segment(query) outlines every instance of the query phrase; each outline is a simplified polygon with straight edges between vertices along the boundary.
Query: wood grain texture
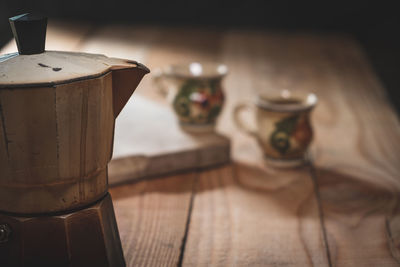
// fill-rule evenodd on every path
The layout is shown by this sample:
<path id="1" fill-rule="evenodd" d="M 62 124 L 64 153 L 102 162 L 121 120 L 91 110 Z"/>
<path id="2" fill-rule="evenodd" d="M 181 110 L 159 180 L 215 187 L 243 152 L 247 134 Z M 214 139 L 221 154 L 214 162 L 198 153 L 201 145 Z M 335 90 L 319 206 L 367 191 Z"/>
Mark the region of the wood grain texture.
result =
<path id="1" fill-rule="evenodd" d="M 329 85 L 337 90 L 335 97 L 329 97 L 330 89 L 320 90 L 332 109 L 338 111 L 332 124 L 319 124 L 319 140 L 316 144 L 317 153 L 315 159 L 316 177 L 318 181 L 332 259 L 332 263 L 341 266 L 398 266 L 400 262 L 399 232 L 400 172 L 400 128 L 398 119 L 388 103 L 383 89 L 360 48 L 355 44 L 342 41 L 329 43 L 331 53 L 320 56 L 330 66 L 325 68 L 326 76 L 321 76 L 329 81 Z M 340 143 L 329 142 L 325 136 L 336 136 L 342 136 Z M 321 116 L 327 114 L 320 111 Z M 359 242 L 363 246 L 356 246 Z"/>
<path id="2" fill-rule="evenodd" d="M 320 224 L 316 197 L 315 199 L 313 184 L 309 177 L 307 168 L 283 172 L 257 168 L 236 164 L 212 170 L 201 172 L 196 187 L 193 207 L 184 258 L 183 266 L 329 266 L 327 259 L 323 236 Z"/>
<path id="3" fill-rule="evenodd" d="M 194 181 L 196 177 L 196 173 L 187 173 L 154 180 L 143 181 L 112 188 L 110 192 L 113 198 L 115 211 L 116 215 L 127 266 L 177 266 L 181 252 L 181 247 L 184 236 L 193 190 Z"/>
<path id="4" fill-rule="evenodd" d="M 296 91 L 312 91 L 318 94 L 320 102 L 313 115 L 313 119 L 316 137 L 312 151 L 314 156 L 315 170 L 313 177 L 319 186 L 320 202 L 326 228 L 331 264 L 339 266 L 387 266 L 398 265 L 399 261 L 398 209 L 399 195 L 400 129 L 397 117 L 389 105 L 382 87 L 358 45 L 347 37 L 248 33 L 234 32 L 227 35 L 225 54 L 232 72 L 227 81 L 227 88 L 232 89 L 231 99 L 250 99 L 256 93 L 288 89 Z M 221 131 L 233 134 L 233 154 L 236 159 L 253 163 L 260 162 L 261 154 L 255 141 L 234 132 L 231 126 L 230 111 L 222 121 Z"/>

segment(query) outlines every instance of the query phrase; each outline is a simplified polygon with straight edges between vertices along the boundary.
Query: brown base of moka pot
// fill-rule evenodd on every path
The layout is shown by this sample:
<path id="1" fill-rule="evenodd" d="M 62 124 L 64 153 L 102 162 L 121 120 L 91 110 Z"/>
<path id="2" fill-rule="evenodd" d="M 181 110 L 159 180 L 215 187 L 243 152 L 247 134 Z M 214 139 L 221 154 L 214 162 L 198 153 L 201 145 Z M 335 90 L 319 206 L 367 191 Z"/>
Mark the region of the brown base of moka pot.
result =
<path id="1" fill-rule="evenodd" d="M 90 266 L 105 266 L 116 267 L 125 266 L 125 263 L 111 198 L 108 193 L 106 196 L 91 206 L 80 210 L 68 213 L 49 216 L 44 215 L 33 217 L 22 217 L 14 215 L 0 213 L 0 266 L 67 266 L 71 267 Z"/>

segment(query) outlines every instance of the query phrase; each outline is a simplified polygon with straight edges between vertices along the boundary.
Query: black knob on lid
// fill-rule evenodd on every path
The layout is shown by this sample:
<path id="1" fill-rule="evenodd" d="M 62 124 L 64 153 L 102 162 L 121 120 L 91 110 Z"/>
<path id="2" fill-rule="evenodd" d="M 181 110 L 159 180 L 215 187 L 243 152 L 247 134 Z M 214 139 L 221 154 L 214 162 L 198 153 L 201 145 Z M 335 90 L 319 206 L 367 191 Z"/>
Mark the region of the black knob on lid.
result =
<path id="1" fill-rule="evenodd" d="M 47 22 L 47 18 L 26 13 L 26 14 L 19 15 L 11 18 L 9 20 L 16 43 L 20 54 L 27 55 L 43 53 L 45 50 L 45 45 Z"/>

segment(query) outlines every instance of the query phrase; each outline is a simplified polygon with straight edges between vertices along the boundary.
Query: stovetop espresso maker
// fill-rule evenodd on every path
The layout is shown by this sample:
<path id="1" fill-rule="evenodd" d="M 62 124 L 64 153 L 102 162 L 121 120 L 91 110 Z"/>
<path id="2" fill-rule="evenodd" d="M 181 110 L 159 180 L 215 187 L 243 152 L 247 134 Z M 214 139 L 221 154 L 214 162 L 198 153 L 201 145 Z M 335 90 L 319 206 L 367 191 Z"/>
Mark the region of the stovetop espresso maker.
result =
<path id="1" fill-rule="evenodd" d="M 143 65 L 134 61 L 111 58 L 101 55 L 55 51 L 45 51 L 45 42 L 47 19 L 25 14 L 11 18 L 10 22 L 19 52 L 0 56 L 0 266 L 125 266 L 122 249 L 111 198 L 108 192 L 107 165 L 112 156 L 115 119 L 118 115 L 143 77 L 149 70 Z"/>

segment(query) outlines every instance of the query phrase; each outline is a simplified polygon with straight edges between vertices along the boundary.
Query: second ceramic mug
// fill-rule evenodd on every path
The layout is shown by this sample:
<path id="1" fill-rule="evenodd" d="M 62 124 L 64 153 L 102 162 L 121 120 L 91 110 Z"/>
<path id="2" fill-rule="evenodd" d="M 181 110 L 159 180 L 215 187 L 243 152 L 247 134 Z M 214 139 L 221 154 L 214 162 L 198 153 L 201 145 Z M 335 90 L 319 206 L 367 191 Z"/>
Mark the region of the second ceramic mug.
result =
<path id="1" fill-rule="evenodd" d="M 310 114 L 317 102 L 317 97 L 313 93 L 302 95 L 292 96 L 286 89 L 282 94 L 276 97 L 258 96 L 255 104 L 242 103 L 237 106 L 234 111 L 234 119 L 238 127 L 257 139 L 263 151 L 265 156 L 269 161 L 277 166 L 286 167 L 301 165 L 304 161 L 309 145 L 312 141 L 313 135 L 312 127 L 310 121 Z M 255 109 L 256 122 L 257 128 L 252 130 L 241 118 L 240 114 L 247 109 Z"/>
<path id="2" fill-rule="evenodd" d="M 215 64 L 211 63 L 203 64 L 194 62 L 189 64 L 173 65 L 161 70 L 161 69 L 154 71 L 153 79 L 163 94 L 172 96 L 172 105 L 181 125 L 184 130 L 195 132 L 204 132 L 213 131 L 215 126 L 216 120 L 222 109 L 224 101 L 224 95 L 222 87 L 222 79 L 227 73 L 227 67 L 222 64 Z"/>

